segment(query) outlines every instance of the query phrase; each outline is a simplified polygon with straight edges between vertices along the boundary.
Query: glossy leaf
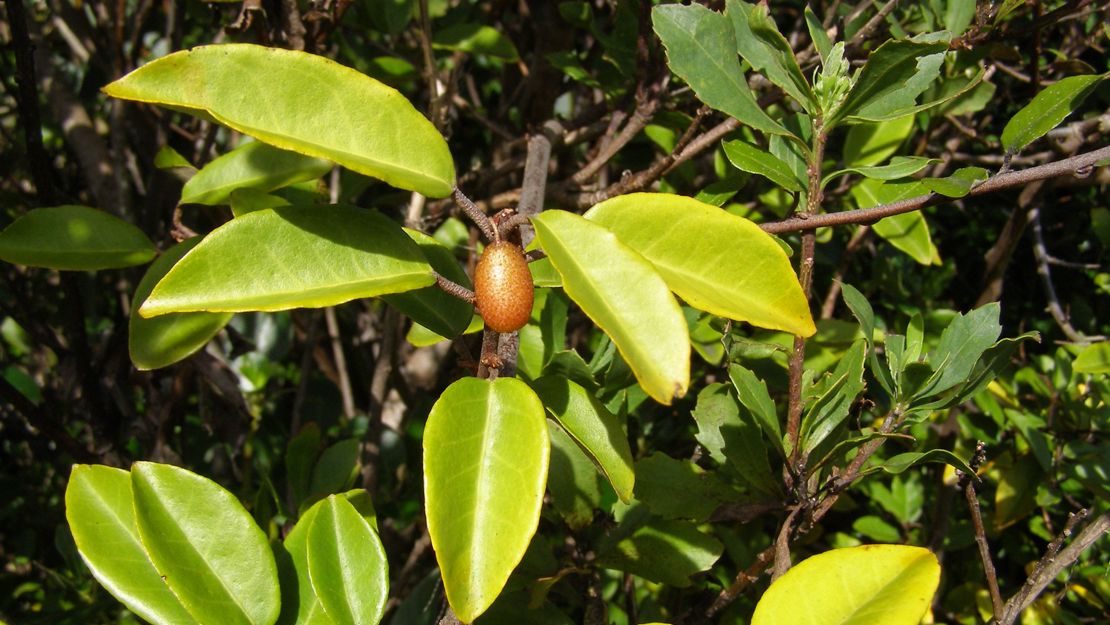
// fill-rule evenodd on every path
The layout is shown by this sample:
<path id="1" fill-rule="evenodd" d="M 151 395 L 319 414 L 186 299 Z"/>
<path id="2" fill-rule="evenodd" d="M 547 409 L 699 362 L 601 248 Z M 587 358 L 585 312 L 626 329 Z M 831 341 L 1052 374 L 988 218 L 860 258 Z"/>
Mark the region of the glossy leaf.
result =
<path id="1" fill-rule="evenodd" d="M 143 304 L 153 288 L 176 263 L 201 240 L 198 236 L 179 243 L 165 252 L 152 263 L 137 287 L 131 305 L 132 314 L 129 319 L 129 351 L 131 359 L 138 370 L 146 370 L 164 367 L 184 359 L 201 348 L 221 330 L 233 316 L 229 313 L 173 313 L 151 318 L 144 318 L 136 312 Z"/>
<path id="2" fill-rule="evenodd" d="M 519 59 L 518 51 L 510 39 L 496 29 L 489 26 L 472 23 L 464 23 L 449 26 L 435 31 L 432 43 L 434 48 L 488 55 L 508 61 L 515 61 Z"/>
<path id="3" fill-rule="evenodd" d="M 388 565 L 385 552 L 377 533 L 344 496 L 331 495 L 324 502 L 311 524 L 307 539 L 307 562 L 312 588 L 329 618 L 337 625 L 376 625 L 383 616 L 388 595 Z"/>
<path id="4" fill-rule="evenodd" d="M 641 507 L 626 516 L 620 527 L 602 540 L 598 548 L 597 562 L 600 566 L 625 571 L 649 580 L 678 587 L 690 586 L 690 576 L 709 569 L 720 557 L 723 552 L 723 546 L 716 538 L 699 530 L 695 524 L 687 521 L 664 519 L 648 515 L 645 508 Z"/>
<path id="5" fill-rule="evenodd" d="M 928 609 L 939 582 L 940 568 L 936 557 L 924 548 L 898 545 L 867 545 L 859 547 L 832 550 L 809 558 L 796 565 L 771 585 L 757 605 L 751 621 L 752 625 L 793 625 L 797 623 L 812 625 L 869 625 L 880 621 L 885 625 L 917 625 Z"/>
<path id="6" fill-rule="evenodd" d="M 585 216 L 615 233 L 620 241 L 648 259 L 674 292 L 693 307 L 721 316 L 746 321 L 760 327 L 782 330 L 804 336 L 811 336 L 815 331 L 808 304 L 788 258 L 777 242 L 751 221 L 687 197 L 665 194 L 636 193 L 616 197 L 596 205 Z"/>
<path id="7" fill-rule="evenodd" d="M 144 233 L 136 227 L 104 211 L 77 205 L 64 205 L 34 209 L 21 216 L 0 233 L 0 260 L 28 266 L 67 270 L 83 270 L 90 271 L 134 266 L 146 263 L 156 255 L 156 249 Z"/>
<path id="8" fill-rule="evenodd" d="M 673 72 L 687 82 L 702 102 L 754 128 L 770 134 L 789 134 L 787 130 L 767 115 L 757 103 L 747 82 L 736 55 L 728 52 L 736 47 L 734 30 L 728 17 L 700 5 L 675 5 L 656 6 L 652 11 L 653 28 L 667 50 L 668 64 Z"/>
<path id="9" fill-rule="evenodd" d="M 834 119 L 828 121 L 827 126 L 847 117 L 856 116 L 865 119 L 872 117 L 891 118 L 906 115 L 905 109 L 912 108 L 916 99 L 938 76 L 948 44 L 942 41 L 929 42 L 906 40 L 888 40 L 871 53 Z"/>
<path id="10" fill-rule="evenodd" d="M 376 212 L 341 205 L 309 207 L 290 206 L 253 212 L 219 226 L 170 270 L 156 287 L 138 313 L 148 317 L 173 312 L 231 312 L 253 310 L 275 311 L 299 307 L 324 307 L 359 298 L 416 289 L 434 283 L 432 271 L 417 245 L 394 222 Z"/>
<path id="11" fill-rule="evenodd" d="M 632 455 L 626 434 L 619 420 L 586 389 L 563 376 L 549 375 L 535 381 L 532 386 L 545 407 L 609 480 L 620 499 L 627 504 L 631 499 L 635 480 Z"/>
<path id="12" fill-rule="evenodd" d="M 438 198 L 451 194 L 456 171 L 444 138 L 399 92 L 373 79 L 323 57 L 302 52 L 244 44 L 200 46 L 160 57 L 103 88 L 109 96 L 161 105 L 213 119 L 233 129 L 280 148 L 333 161 L 351 170 L 383 180 L 394 186 Z"/>
<path id="13" fill-rule="evenodd" d="M 547 480 L 549 456 L 549 442 L 543 406 L 532 390 L 516 378 L 500 378 L 492 382 L 464 377 L 447 388 L 432 408 L 424 434 L 424 475 L 427 524 L 449 602 L 461 622 L 472 622 L 491 605 L 522 558 L 536 530 Z"/>
<path id="14" fill-rule="evenodd" d="M 474 306 L 445 292 L 434 285 L 407 292 L 384 295 L 383 299 L 420 325 L 445 338 L 455 338 L 466 331 L 474 314 Z M 449 248 L 432 237 L 417 231 L 405 228 L 405 232 L 415 241 L 434 271 L 456 283 L 469 289 L 473 289 L 470 279 Z"/>
<path id="15" fill-rule="evenodd" d="M 276 148 L 261 142 L 253 141 L 244 144 L 210 162 L 197 172 L 183 187 L 180 202 L 212 205 L 226 203 L 231 193 L 237 189 L 248 188 L 266 192 L 297 182 L 317 179 L 329 171 L 333 165 L 330 161 Z"/>
<path id="16" fill-rule="evenodd" d="M 283 197 L 259 191 L 249 188 L 240 188 L 231 192 L 227 199 L 234 217 L 238 218 L 249 213 L 270 208 L 277 208 L 283 206 L 291 205 L 290 201 Z"/>
<path id="17" fill-rule="evenodd" d="M 798 193 L 804 190 L 804 181 L 798 179 L 791 168 L 767 150 L 741 140 L 723 141 L 722 147 L 727 158 L 735 167 L 745 172 L 757 174 L 767 178 L 777 185 L 791 192 Z"/>
<path id="18" fill-rule="evenodd" d="M 895 156 L 888 164 L 880 166 L 864 166 L 850 167 L 832 172 L 825 177 L 824 185 L 837 177 L 851 173 L 856 173 L 866 178 L 878 180 L 894 180 L 912 175 L 939 161 L 940 160 L 926 157 L 915 157 Z"/>
<path id="19" fill-rule="evenodd" d="M 66 517 L 79 553 L 99 583 L 130 610 L 145 620 L 156 625 L 194 625 L 198 624 L 166 584 L 148 556 L 135 526 L 130 477 L 127 471 L 99 465 L 74 465 L 65 493 Z"/>
<path id="20" fill-rule="evenodd" d="M 689 383 L 690 347 L 685 320 L 667 285 L 650 262 L 625 244 L 606 228 L 571 213 L 558 210 L 546 210 L 532 220 L 541 246 L 561 276 L 565 291 L 599 327 L 609 335 L 649 396 L 664 404 L 684 395 Z"/>
<path id="21" fill-rule="evenodd" d="M 1004 128 L 1001 137 L 1002 144 L 1008 153 L 1016 153 L 1057 126 L 1074 111 L 1106 76 L 1102 75 L 1083 75 L 1067 77 L 1043 89 L 1030 102 L 1011 118 Z"/>
<path id="22" fill-rule="evenodd" d="M 736 0 L 727 0 L 726 13 L 733 23 L 736 48 L 739 53 L 756 71 L 760 72 L 802 106 L 807 112 L 816 113 L 817 103 L 811 88 L 800 68 L 790 45 L 779 31 L 768 13 L 767 4 L 753 4 Z"/>
<path id="23" fill-rule="evenodd" d="M 131 479 L 138 532 L 155 566 L 172 592 L 199 622 L 235 625 L 271 625 L 279 615 L 280 599 L 276 565 L 265 535 L 235 497 L 211 480 L 174 466 L 145 462 L 133 464 Z"/>
<path id="24" fill-rule="evenodd" d="M 1103 341 L 1089 345 L 1082 350 L 1073 362 L 1073 370 L 1079 373 L 1096 374 L 1101 374 L 1110 373 L 1110 341 Z"/>
<path id="25" fill-rule="evenodd" d="M 280 546 L 275 547 L 281 581 L 282 611 L 277 625 L 336 625 L 336 621 L 327 615 L 311 581 L 308 562 L 309 532 L 317 516 L 327 503 L 325 498 L 305 510 Z M 372 508 L 365 490 L 354 490 L 338 495 L 349 501 L 369 524 L 374 525 Z"/>

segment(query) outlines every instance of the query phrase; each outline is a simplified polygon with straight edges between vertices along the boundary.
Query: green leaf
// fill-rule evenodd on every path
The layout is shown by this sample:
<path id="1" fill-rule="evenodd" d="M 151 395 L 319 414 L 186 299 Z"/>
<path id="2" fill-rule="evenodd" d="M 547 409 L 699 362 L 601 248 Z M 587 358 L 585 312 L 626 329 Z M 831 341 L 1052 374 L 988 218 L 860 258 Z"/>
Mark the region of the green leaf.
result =
<path id="1" fill-rule="evenodd" d="M 883 462 L 881 466 L 883 471 L 893 474 L 899 474 L 912 467 L 926 463 L 940 463 L 947 464 L 968 474 L 975 473 L 965 461 L 948 450 L 940 449 L 934 449 L 927 452 L 910 452 L 899 454 Z"/>
<path id="2" fill-rule="evenodd" d="M 619 196 L 598 204 L 587 212 L 586 218 L 606 226 L 622 242 L 648 259 L 674 292 L 693 307 L 721 316 L 746 321 L 760 327 L 782 330 L 804 336 L 811 336 L 815 331 L 808 304 L 788 258 L 777 242 L 751 221 L 687 197 L 665 194 L 636 193 Z"/>
<path id="3" fill-rule="evenodd" d="M 857 167 L 874 166 L 885 161 L 897 152 L 899 148 L 914 130 L 914 115 L 908 115 L 903 117 L 881 122 L 857 124 L 851 126 L 847 133 L 843 150 L 843 157 L 846 167 Z"/>
<path id="4" fill-rule="evenodd" d="M 635 481 L 632 454 L 625 432 L 619 420 L 586 389 L 563 376 L 547 375 L 535 381 L 532 386 L 546 408 L 566 432 L 581 448 L 602 473 L 608 478 L 619 498 L 626 503 L 631 500 Z"/>
<path id="5" fill-rule="evenodd" d="M 856 532 L 869 539 L 880 542 L 887 543 L 897 543 L 902 539 L 901 532 L 895 527 L 876 515 L 868 515 L 857 518 L 852 524 L 852 529 Z"/>
<path id="6" fill-rule="evenodd" d="M 497 30 L 491 27 L 474 23 L 465 23 L 448 26 L 435 31 L 432 42 L 433 48 L 467 52 L 477 54 L 483 54 L 511 62 L 519 60 L 518 51 L 510 39 Z"/>
<path id="7" fill-rule="evenodd" d="M 716 383 L 707 386 L 699 393 L 696 407 L 692 414 L 699 427 L 696 438 L 717 463 L 732 467 L 739 478 L 760 493 L 774 497 L 781 495 L 767 459 L 766 445 L 757 422 L 749 410 L 742 407 L 727 385 Z"/>
<path id="8" fill-rule="evenodd" d="M 396 223 L 378 213 L 345 205 L 307 207 L 291 206 L 253 212 L 225 223 L 210 234 L 167 273 L 138 312 L 147 317 L 174 312 L 232 312 L 252 310 L 274 311 L 300 307 L 326 307 L 358 298 L 416 289 L 434 283 L 432 271 L 420 249 Z"/>
<path id="9" fill-rule="evenodd" d="M 868 343 L 869 368 L 880 384 L 888 394 L 893 396 L 895 391 L 895 384 L 888 369 L 880 364 L 875 344 L 875 323 L 873 310 L 867 299 L 852 285 L 845 283 L 842 286 L 842 296 L 845 303 L 859 322 L 865 339 Z"/>
<path id="10" fill-rule="evenodd" d="M 328 616 L 311 583 L 308 558 L 309 542 L 309 532 L 318 514 L 328 504 L 327 500 L 321 500 L 304 511 L 281 545 L 275 547 L 281 582 L 282 612 L 277 625 L 337 625 L 335 621 Z M 364 490 L 352 490 L 340 495 L 348 500 L 369 524 L 374 524 L 372 507 Z"/>
<path id="11" fill-rule="evenodd" d="M 28 266 L 67 270 L 83 270 L 90 271 L 134 266 L 146 263 L 154 257 L 157 250 L 144 233 L 136 227 L 104 211 L 77 205 L 63 205 L 54 207 L 36 208 L 18 218 L 0 233 L 0 260 Z"/>
<path id="12" fill-rule="evenodd" d="M 734 31 L 728 17 L 699 5 L 661 5 L 652 10 L 653 27 L 667 50 L 668 64 L 672 71 L 688 83 L 700 100 L 709 106 L 765 133 L 788 135 L 788 131 L 767 115 L 757 103 L 747 82 L 736 55 L 728 52 L 736 47 Z"/>
<path id="13" fill-rule="evenodd" d="M 757 605 L 751 621 L 752 625 L 793 625 L 800 622 L 809 625 L 862 625 L 876 622 L 878 617 L 884 625 L 917 625 L 928 609 L 933 595 L 939 583 L 940 567 L 936 558 L 928 549 L 898 545 L 866 545 L 859 547 L 833 550 L 808 558 L 792 568 L 770 586 Z"/>
<path id="14" fill-rule="evenodd" d="M 148 462 L 138 462 L 131 469 L 131 482 L 138 532 L 152 561 L 170 590 L 199 622 L 235 625 L 270 625 L 278 617 L 280 602 L 276 565 L 265 535 L 234 496 L 212 481 L 181 468 Z"/>
<path id="15" fill-rule="evenodd" d="M 492 382 L 464 377 L 447 388 L 432 408 L 424 434 L 424 471 L 427 524 L 449 602 L 461 621 L 469 623 L 485 611 L 501 591 L 514 567 L 521 561 L 538 524 L 547 478 L 550 449 L 544 407 L 533 391 L 516 378 L 500 378 Z"/>
<path id="16" fill-rule="evenodd" d="M 900 110 L 912 107 L 917 98 L 938 76 L 948 44 L 944 41 L 924 42 L 905 40 L 888 40 L 872 52 L 835 117 L 827 122 L 828 127 L 847 117 L 856 116 L 863 118 L 881 116 L 885 118 L 901 116 L 906 113 Z"/>
<path id="17" fill-rule="evenodd" d="M 559 210 L 546 210 L 532 220 L 540 244 L 562 279 L 566 293 L 611 338 L 649 396 L 664 404 L 684 395 L 689 384 L 690 346 L 684 316 L 666 284 L 649 261 L 626 245 L 607 229 L 577 215 Z"/>
<path id="18" fill-rule="evenodd" d="M 657 452 L 637 461 L 635 467 L 637 479 L 635 489 L 636 498 L 656 514 L 668 518 L 688 519 L 699 522 L 706 521 L 719 506 L 738 498 L 737 493 L 724 483 L 717 473 L 708 472 L 691 462 L 672 458 L 661 452 Z"/>
<path id="19" fill-rule="evenodd" d="M 835 178 L 851 173 L 856 173 L 866 178 L 878 180 L 894 180 L 912 175 L 941 160 L 925 157 L 913 157 L 895 156 L 887 165 L 877 166 L 867 166 L 849 167 L 830 173 L 824 178 L 823 185 L 826 185 Z"/>
<path id="20" fill-rule="evenodd" d="M 778 30 L 768 13 L 769 9 L 766 4 L 755 5 L 735 0 L 727 0 L 726 5 L 726 14 L 733 24 L 736 49 L 755 71 L 760 72 L 797 102 L 809 113 L 816 114 L 818 106 L 811 88 L 800 68 L 790 45 Z"/>
<path id="21" fill-rule="evenodd" d="M 939 253 L 932 241 L 928 224 L 920 211 L 912 211 L 881 219 L 873 225 L 874 231 L 898 249 L 911 256 L 914 260 L 923 265 L 940 264 Z M 920 182 L 904 183 L 887 183 L 868 179 L 853 186 L 851 193 L 859 208 L 868 208 L 924 194 L 924 190 Z"/>
<path id="22" fill-rule="evenodd" d="M 572 530 L 581 530 L 591 524 L 596 510 L 600 505 L 602 494 L 602 478 L 593 462 L 572 438 L 554 422 L 549 420 L 548 425 L 551 446 L 550 465 L 547 488 L 551 495 L 552 503 Z"/>
<path id="23" fill-rule="evenodd" d="M 350 438 L 339 441 L 330 446 L 321 454 L 314 467 L 308 492 L 310 500 L 314 495 L 321 497 L 346 490 L 351 487 L 359 472 L 359 459 L 361 444 L 357 438 Z"/>
<path id="24" fill-rule="evenodd" d="M 130 477 L 127 471 L 99 465 L 74 465 L 65 494 L 66 517 L 79 553 L 99 583 L 130 610 L 145 620 L 157 625 L 193 625 L 197 623 L 166 584 L 148 556 L 136 529 L 132 501 Z"/>
<path id="25" fill-rule="evenodd" d="M 336 625 L 376 625 L 384 614 L 388 591 L 388 564 L 385 552 L 377 533 L 344 496 L 331 495 L 324 502 L 311 524 L 307 538 L 307 563 L 311 585 L 325 612 Z"/>
<path id="26" fill-rule="evenodd" d="M 915 395 L 918 399 L 938 394 L 952 387 L 967 381 L 983 353 L 995 343 L 1003 329 L 999 322 L 1000 308 L 999 303 L 995 302 L 983 306 L 970 312 L 966 315 L 958 314 L 944 330 L 936 349 L 928 358 L 928 362 L 935 372 L 920 392 Z"/>
<path id="27" fill-rule="evenodd" d="M 808 453 L 815 449 L 847 419 L 852 404 L 865 387 L 862 375 L 866 353 L 865 343 L 857 340 L 840 359 L 834 372 L 821 384 L 815 388 L 816 401 L 812 404 L 801 423 L 801 437 L 803 450 Z"/>
<path id="28" fill-rule="evenodd" d="M 327 59 L 307 53 L 245 44 L 202 46 L 162 56 L 103 88 L 112 97 L 156 104 L 213 119 L 233 129 L 280 148 L 328 160 L 403 189 L 416 191 L 435 198 L 450 195 L 455 179 L 454 164 L 446 143 L 434 126 L 397 91 L 373 79 Z"/>
<path id="29" fill-rule="evenodd" d="M 321 441 L 321 435 L 319 427 L 315 422 L 308 422 L 288 442 L 285 455 L 286 479 L 292 492 L 294 502 L 297 507 L 304 501 L 311 491 L 313 469 L 320 453 Z"/>
<path id="30" fill-rule="evenodd" d="M 1005 126 L 1001 136 L 1002 145 L 1008 153 L 1016 153 L 1057 126 L 1074 111 L 1107 75 L 1082 75 L 1065 78 L 1045 88 L 1034 97 L 1032 101 L 1015 114 Z"/>
<path id="31" fill-rule="evenodd" d="M 798 179 L 793 170 L 789 166 L 767 150 L 741 140 L 723 141 L 722 147 L 729 161 L 738 169 L 745 172 L 757 174 L 767 178 L 777 185 L 791 192 L 799 193 L 804 190 L 806 182 Z"/>
<path id="32" fill-rule="evenodd" d="M 210 162 L 197 172 L 182 188 L 181 203 L 195 203 L 213 205 L 226 203 L 232 191 L 243 188 L 249 188 L 265 192 L 280 188 L 293 183 L 317 179 L 329 171 L 333 165 L 330 161 L 276 148 L 261 142 L 252 141 L 244 144 Z"/>
<path id="33" fill-rule="evenodd" d="M 789 456 L 783 446 L 783 438 L 779 421 L 774 403 L 769 394 L 765 383 L 756 376 L 753 372 L 738 364 L 732 364 L 729 368 L 729 376 L 731 381 L 736 389 L 739 400 L 744 407 L 752 413 L 763 431 L 783 459 Z"/>
<path id="34" fill-rule="evenodd" d="M 808 5 L 805 7 L 804 14 L 808 31 L 820 58 L 822 63 L 826 63 L 834 43 L 830 39 L 821 22 Z"/>
<path id="35" fill-rule="evenodd" d="M 419 324 L 445 338 L 454 338 L 466 331 L 474 314 L 474 306 L 445 292 L 435 285 L 407 292 L 384 295 L 383 299 Z M 405 232 L 416 242 L 434 271 L 456 283 L 469 289 L 473 288 L 469 278 L 449 248 L 432 237 L 406 227 Z"/>
<path id="36" fill-rule="evenodd" d="M 957 170 L 947 177 L 941 178 L 925 178 L 919 181 L 924 188 L 932 192 L 949 197 L 957 198 L 966 196 L 975 185 L 989 177 L 989 171 L 979 167 L 965 167 Z"/>
<path id="37" fill-rule="evenodd" d="M 1110 373 L 1110 341 L 1103 341 L 1089 345 L 1082 350 L 1073 362 L 1073 370 L 1078 373 L 1095 374 L 1099 374 Z"/>
<path id="38" fill-rule="evenodd" d="M 640 506 L 626 516 L 620 527 L 602 540 L 598 548 L 597 563 L 602 567 L 620 570 L 657 582 L 677 587 L 690 586 L 690 576 L 709 569 L 720 557 L 723 552 L 723 545 L 714 537 L 698 530 L 696 525 L 687 521 L 664 519 L 648 515 L 646 509 Z"/>
<path id="39" fill-rule="evenodd" d="M 163 145 L 154 156 L 154 167 L 161 169 L 175 169 L 180 168 L 190 170 L 195 174 L 196 168 L 182 155 L 169 145 Z"/>
<path id="40" fill-rule="evenodd" d="M 269 208 L 291 205 L 290 201 L 283 197 L 266 193 L 250 188 L 240 188 L 231 192 L 227 199 L 234 217 L 238 218 L 248 213 Z"/>
<path id="41" fill-rule="evenodd" d="M 182 360 L 200 349 L 225 326 L 232 317 L 232 313 L 172 313 L 153 318 L 145 318 L 137 313 L 158 281 L 189 251 L 201 240 L 198 236 L 179 243 L 165 252 L 152 263 L 136 288 L 131 305 L 132 314 L 129 319 L 129 351 L 131 359 L 138 370 L 147 370 L 161 368 Z"/>

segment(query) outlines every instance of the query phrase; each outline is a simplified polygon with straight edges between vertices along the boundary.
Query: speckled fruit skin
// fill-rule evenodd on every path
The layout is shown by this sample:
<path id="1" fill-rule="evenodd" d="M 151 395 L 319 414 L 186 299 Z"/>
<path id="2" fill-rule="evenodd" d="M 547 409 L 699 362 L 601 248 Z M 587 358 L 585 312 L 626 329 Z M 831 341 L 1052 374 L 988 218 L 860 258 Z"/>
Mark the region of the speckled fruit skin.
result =
<path id="1" fill-rule="evenodd" d="M 503 333 L 517 331 L 528 322 L 533 304 L 533 286 L 532 277 L 521 249 L 512 243 L 501 241 L 488 246 L 479 260 L 475 271 L 474 282 L 477 309 L 487 328 Z"/>

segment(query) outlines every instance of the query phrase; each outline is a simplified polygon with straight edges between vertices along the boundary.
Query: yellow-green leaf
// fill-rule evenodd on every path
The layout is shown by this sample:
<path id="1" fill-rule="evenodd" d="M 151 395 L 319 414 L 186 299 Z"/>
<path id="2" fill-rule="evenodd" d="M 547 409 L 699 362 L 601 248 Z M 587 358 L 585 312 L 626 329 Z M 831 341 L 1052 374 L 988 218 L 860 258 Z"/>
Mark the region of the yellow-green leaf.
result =
<path id="1" fill-rule="evenodd" d="M 773 583 L 757 604 L 751 625 L 872 625 L 880 622 L 884 625 L 918 625 L 927 610 L 939 582 L 940 567 L 934 554 L 924 548 L 898 545 L 867 545 L 859 547 L 833 550 L 805 559 Z"/>
<path id="2" fill-rule="evenodd" d="M 261 142 L 250 141 L 208 163 L 186 182 L 182 190 L 181 203 L 220 204 L 227 202 L 232 192 L 238 189 L 251 189 L 263 192 L 270 191 L 293 183 L 317 179 L 329 171 L 333 165 L 330 161 L 276 148 Z"/>
<path id="3" fill-rule="evenodd" d="M 449 603 L 462 622 L 471 623 L 487 609 L 500 594 L 510 574 L 522 558 L 537 528 L 547 479 L 550 451 L 546 419 L 541 401 L 527 385 L 514 378 L 501 378 L 491 382 L 475 378 L 462 378 L 447 388 L 431 409 L 424 434 L 424 476 L 427 525 Z"/>
<path id="4" fill-rule="evenodd" d="M 1073 364 L 1074 371 L 1082 373 L 1099 374 L 1110 373 L 1110 341 L 1104 341 L 1092 344 L 1083 349 L 1076 358 Z"/>
<path id="5" fill-rule="evenodd" d="M 152 263 L 137 287 L 132 302 L 129 324 L 129 350 L 132 361 L 140 371 L 164 367 L 184 359 L 202 347 L 225 326 L 232 317 L 232 313 L 173 313 L 147 319 L 137 313 L 155 285 L 177 262 L 202 239 L 196 237 L 179 243 L 165 252 Z"/>
<path id="6" fill-rule="evenodd" d="M 9 225 L 0 235 L 0 260 L 23 265 L 64 270 L 95 270 L 126 267 L 147 263 L 156 253 L 156 249 L 143 232 L 133 225 L 103 211 L 80 205 L 64 205 L 33 209 Z"/>
<path id="7" fill-rule="evenodd" d="M 815 329 L 806 299 L 788 258 L 777 242 L 751 221 L 691 198 L 666 194 L 637 193 L 617 197 L 597 205 L 586 214 L 587 218 L 606 227 L 623 243 L 648 259 L 673 291 L 691 306 L 717 315 L 748 322 L 760 327 L 781 330 L 804 336 L 813 335 Z"/>
<path id="8" fill-rule="evenodd" d="M 194 249 L 182 258 L 155 287 L 138 313 L 148 317 L 173 312 L 235 312 L 253 310 L 273 311 L 301 307 L 325 307 L 354 299 L 406 291 L 430 285 L 435 281 L 431 268 L 415 242 L 396 223 L 378 213 L 348 206 L 333 205 L 308 207 L 290 206 L 256 211 L 230 221 L 208 234 Z"/>
<path id="9" fill-rule="evenodd" d="M 574 214 L 558 210 L 549 210 L 532 219 L 540 245 L 561 277 L 566 292 L 599 327 L 609 335 L 649 396 L 664 404 L 684 395 L 689 384 L 690 346 L 685 319 L 668 286 L 652 264 L 606 228 Z"/>
<path id="10" fill-rule="evenodd" d="M 456 172 L 446 142 L 430 122 L 398 91 L 354 70 L 322 57 L 302 52 L 245 44 L 202 46 L 160 57 L 103 88 L 112 97 L 162 105 L 211 119 L 277 147 L 336 162 L 344 167 L 382 180 L 394 186 L 438 198 L 450 195 Z"/>

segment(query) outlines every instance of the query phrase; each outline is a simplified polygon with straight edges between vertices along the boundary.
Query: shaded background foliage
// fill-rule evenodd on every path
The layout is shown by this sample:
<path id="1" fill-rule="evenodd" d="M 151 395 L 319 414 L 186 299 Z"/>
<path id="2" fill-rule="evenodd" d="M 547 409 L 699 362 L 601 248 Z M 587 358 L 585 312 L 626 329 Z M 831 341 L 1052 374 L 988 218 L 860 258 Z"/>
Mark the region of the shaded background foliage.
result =
<path id="1" fill-rule="evenodd" d="M 553 142 L 547 205 L 574 210 L 625 192 L 649 188 L 694 195 L 715 183 L 737 189 L 729 208 L 762 222 L 785 217 L 790 208 L 765 180 L 729 170 L 717 140 L 740 136 L 669 72 L 645 2 L 249 1 L 245 3 L 8 1 L 0 28 L 4 90 L 0 97 L 0 227 L 32 207 L 70 202 L 98 206 L 138 225 L 165 249 L 183 231 L 206 232 L 228 218 L 212 206 L 179 206 L 182 170 L 158 165 L 167 145 L 198 168 L 238 143 L 234 133 L 199 120 L 103 97 L 98 88 L 146 61 L 174 50 L 215 42 L 254 42 L 321 53 L 397 87 L 435 122 L 451 144 L 461 187 L 491 212 L 518 202 L 529 134 L 545 134 Z M 289 440 L 313 422 L 339 470 L 306 488 L 328 493 L 354 481 L 372 492 L 390 562 L 392 622 L 428 622 L 418 614 L 434 594 L 433 563 L 421 512 L 420 438 L 427 411 L 447 383 L 465 373 L 479 350 L 475 337 L 418 349 L 405 340 L 409 321 L 375 299 L 325 310 L 239 315 L 208 349 L 170 368 L 139 373 L 127 355 L 127 315 L 140 269 L 69 275 L 3 264 L 0 286 L 0 433 L 0 558 L 0 617 L 13 623 L 130 622 L 119 606 L 93 582 L 77 556 L 63 519 L 62 494 L 73 461 L 124 466 L 143 458 L 187 466 L 230 487 L 274 536 L 295 514 Z M 1106 250 L 1110 242 L 1110 212 L 1102 198 L 1109 171 L 1100 167 L 1088 176 L 1060 178 L 925 209 L 942 264 L 923 266 L 864 229 L 851 226 L 820 230 L 813 301 L 822 319 L 810 362 L 825 367 L 857 332 L 836 296 L 839 280 L 859 286 L 889 330 L 901 331 L 918 312 L 932 341 L 957 312 L 1000 299 L 1005 337 L 1036 329 L 1043 340 L 1023 345 L 1012 373 L 967 405 L 914 426 L 913 434 L 927 447 L 945 447 L 969 458 L 978 440 L 988 443 L 982 496 L 1002 590 L 1012 593 L 1073 510 L 1106 504 L 1106 376 L 1076 373 L 1071 364 L 1078 349 L 1061 343 L 1110 334 Z M 962 165 L 1002 166 L 1001 128 L 1046 84 L 1072 74 L 1107 72 L 1106 2 L 999 2 L 1011 12 L 995 22 L 982 2 L 953 46 L 968 64 L 982 62 L 991 86 L 944 114 L 919 115 L 897 153 L 940 158 L 929 175 L 941 176 Z M 801 555 L 864 541 L 927 545 L 940 553 L 946 577 L 934 607 L 936 622 L 985 621 L 983 576 L 968 517 L 950 476 L 937 466 L 863 482 L 796 550 Z M 775 513 L 756 515 L 724 505 L 714 515 L 713 534 L 726 545 L 722 559 L 689 588 L 652 585 L 612 571 L 565 578 L 553 586 L 551 600 L 576 621 L 594 622 L 601 602 L 616 623 L 665 617 L 684 623 L 775 537 Z M 452 218 L 452 203 L 423 200 L 353 173 L 338 172 L 294 191 L 322 202 L 337 198 L 380 209 L 456 245 L 473 267 L 477 231 Z M 886 38 L 939 29 L 954 2 L 812 3 L 860 62 Z M 628 430 L 638 460 L 662 453 L 712 466 L 695 438 L 696 392 L 668 407 L 628 399 Z M 1109 618 L 1104 541 L 1032 610 L 1031 622 L 1096 622 Z M 613 521 L 606 512 L 571 529 L 549 508 L 522 577 L 539 577 L 569 566 L 590 566 Z M 1104 85 L 1061 127 L 1014 158 L 1014 168 L 1040 164 L 1105 145 L 1110 91 Z M 771 15 L 796 50 L 808 48 L 801 2 L 774 2 Z M 587 355 L 600 348 L 600 336 L 582 315 L 571 310 L 567 339 Z M 694 362 L 694 390 L 728 378 L 710 352 Z M 779 362 L 749 360 L 777 397 L 785 393 L 786 372 Z M 34 43 L 35 83 L 17 59 L 17 22 L 25 24 Z M 853 208 L 848 179 L 826 191 L 826 210 Z M 729 327 L 725 344 L 737 359 L 757 332 Z M 759 593 L 748 593 L 717 620 L 742 623 Z M 41 135 L 18 105 L 25 92 L 37 95 Z M 770 85 L 754 80 L 757 93 L 772 107 L 780 97 Z M 479 24 L 502 35 L 486 41 L 465 37 Z M 720 327 L 708 330 L 704 349 L 721 351 Z M 867 394 L 855 413 L 860 424 L 875 416 Z M 835 157 L 847 148 L 838 134 L 827 149 Z M 1055 296 L 1046 291 L 1043 268 L 1050 267 Z M 1038 233 L 1053 261 L 1037 257 Z"/>

